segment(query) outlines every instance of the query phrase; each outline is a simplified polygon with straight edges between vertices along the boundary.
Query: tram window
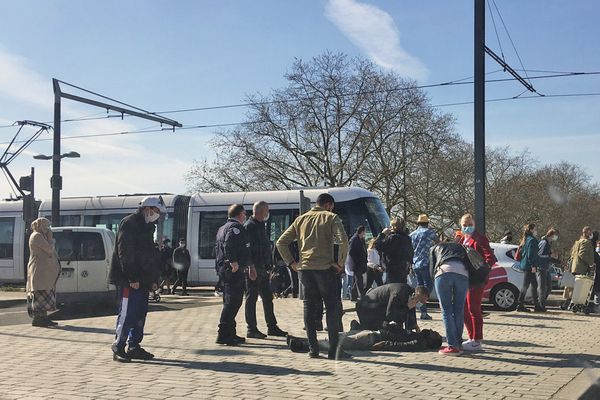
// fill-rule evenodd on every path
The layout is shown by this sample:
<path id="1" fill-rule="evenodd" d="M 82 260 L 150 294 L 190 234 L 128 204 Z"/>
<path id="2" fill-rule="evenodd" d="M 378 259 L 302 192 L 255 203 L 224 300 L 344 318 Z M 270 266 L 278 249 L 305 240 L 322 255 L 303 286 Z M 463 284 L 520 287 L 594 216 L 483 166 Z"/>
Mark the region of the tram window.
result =
<path id="1" fill-rule="evenodd" d="M 200 259 L 215 259 L 215 251 L 214 251 L 216 235 L 218 230 L 227 220 L 227 212 L 200 212 L 199 236 L 198 251 Z"/>
<path id="2" fill-rule="evenodd" d="M 278 240 L 281 235 L 291 224 L 291 216 L 289 212 L 281 213 L 277 211 L 272 211 L 268 224 L 270 239 L 271 242 L 274 243 Z"/>
<path id="3" fill-rule="evenodd" d="M 0 259 L 13 259 L 14 230 L 15 217 L 9 218 L 5 217 L 0 219 Z"/>
<path id="4" fill-rule="evenodd" d="M 100 227 L 105 228 L 112 231 L 116 234 L 117 233 L 120 221 L 129 214 L 110 214 L 108 215 L 86 215 L 84 218 L 84 226 Z"/>
<path id="5" fill-rule="evenodd" d="M 347 234 L 351 236 L 360 225 L 365 226 L 366 232 L 366 239 L 368 240 L 374 236 L 367 216 L 367 212 L 362 199 L 353 200 L 335 203 L 334 211 L 341 219 Z"/>
<path id="6" fill-rule="evenodd" d="M 81 216 L 79 215 L 62 215 L 60 216 L 61 226 L 80 226 L 81 222 Z"/>

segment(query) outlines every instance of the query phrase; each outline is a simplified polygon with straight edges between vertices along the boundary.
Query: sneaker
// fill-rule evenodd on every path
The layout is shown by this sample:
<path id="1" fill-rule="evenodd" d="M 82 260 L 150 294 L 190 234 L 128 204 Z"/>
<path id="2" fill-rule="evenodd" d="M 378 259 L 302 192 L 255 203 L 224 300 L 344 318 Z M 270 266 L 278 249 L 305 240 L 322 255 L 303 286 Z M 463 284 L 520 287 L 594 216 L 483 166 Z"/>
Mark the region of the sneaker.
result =
<path id="1" fill-rule="evenodd" d="M 224 294 L 220 291 L 216 290 L 214 293 L 214 296 L 217 297 L 222 297 L 223 295 Z"/>
<path id="2" fill-rule="evenodd" d="M 426 313 L 422 313 L 420 319 L 423 320 L 432 320 L 432 317 L 428 314 Z"/>
<path id="3" fill-rule="evenodd" d="M 137 347 L 132 350 L 128 350 L 126 354 L 127 354 L 130 359 L 149 360 L 150 360 L 154 358 L 154 354 L 151 353 L 140 347 Z"/>
<path id="4" fill-rule="evenodd" d="M 482 350 L 482 346 L 480 341 L 474 340 L 468 340 L 470 341 L 463 342 L 462 347 L 464 351 L 468 351 L 473 352 Z"/>
<path id="5" fill-rule="evenodd" d="M 310 359 L 311 358 L 320 358 L 320 356 L 319 352 L 315 352 L 309 351 L 308 355 Z"/>
<path id="6" fill-rule="evenodd" d="M 442 347 L 438 352 L 439 354 L 446 355 L 456 356 L 461 354 L 462 353 L 460 350 L 450 346 L 444 347 Z"/>
<path id="7" fill-rule="evenodd" d="M 288 333 L 282 330 L 276 325 L 272 327 L 269 327 L 268 329 L 268 333 L 267 331 L 268 336 L 283 337 L 287 336 Z"/>
<path id="8" fill-rule="evenodd" d="M 264 339 L 268 336 L 266 335 L 258 330 L 259 329 L 251 329 L 253 330 L 248 330 L 246 336 L 248 338 L 260 339 Z"/>
<path id="9" fill-rule="evenodd" d="M 128 353 L 126 353 L 124 349 L 119 349 L 116 351 L 113 350 L 113 359 L 114 361 L 126 363 L 131 361 L 131 358 Z"/>

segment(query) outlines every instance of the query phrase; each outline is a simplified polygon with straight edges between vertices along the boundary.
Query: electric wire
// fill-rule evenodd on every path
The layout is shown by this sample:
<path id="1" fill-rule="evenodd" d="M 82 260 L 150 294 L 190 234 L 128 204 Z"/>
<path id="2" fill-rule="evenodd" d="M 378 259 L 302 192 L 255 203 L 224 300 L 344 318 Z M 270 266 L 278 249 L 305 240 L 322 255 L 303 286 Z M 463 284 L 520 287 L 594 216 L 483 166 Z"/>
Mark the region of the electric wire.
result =
<path id="1" fill-rule="evenodd" d="M 493 11 L 490 4 L 490 0 L 487 0 L 487 3 L 490 16 L 492 20 L 493 26 L 502 57 L 502 60 L 506 62 L 504 54 L 503 49 L 498 32 L 494 16 Z"/>
<path id="2" fill-rule="evenodd" d="M 519 61 L 521 66 L 525 73 L 526 78 L 530 81 L 530 79 L 524 66 L 521 58 L 517 50 L 513 40 L 505 23 L 501 13 L 500 12 L 495 0 L 491 0 L 501 21 L 507 35 L 514 51 Z"/>

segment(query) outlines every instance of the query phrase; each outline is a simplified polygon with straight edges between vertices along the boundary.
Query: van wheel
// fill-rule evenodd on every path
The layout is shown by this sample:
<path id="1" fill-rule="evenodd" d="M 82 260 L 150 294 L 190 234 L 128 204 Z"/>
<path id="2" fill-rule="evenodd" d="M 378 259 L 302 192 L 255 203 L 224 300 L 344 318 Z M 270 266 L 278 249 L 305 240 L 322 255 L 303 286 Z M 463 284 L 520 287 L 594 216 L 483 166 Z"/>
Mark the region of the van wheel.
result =
<path id="1" fill-rule="evenodd" d="M 519 290 L 513 285 L 509 283 L 501 283 L 493 288 L 491 292 L 490 299 L 494 306 L 498 309 L 504 311 L 511 311 L 517 308 L 517 302 L 519 294 Z"/>

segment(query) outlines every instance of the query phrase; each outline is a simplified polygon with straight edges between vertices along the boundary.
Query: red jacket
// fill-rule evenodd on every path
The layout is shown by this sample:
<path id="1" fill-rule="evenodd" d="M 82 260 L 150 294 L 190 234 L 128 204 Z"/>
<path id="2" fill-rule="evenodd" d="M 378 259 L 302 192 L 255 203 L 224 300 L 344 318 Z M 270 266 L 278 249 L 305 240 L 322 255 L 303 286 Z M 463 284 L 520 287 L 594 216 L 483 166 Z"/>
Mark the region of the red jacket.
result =
<path id="1" fill-rule="evenodd" d="M 475 231 L 472 236 L 468 238 L 464 236 L 461 243 L 464 245 L 474 248 L 484 259 L 489 266 L 493 266 L 497 261 L 493 251 L 490 246 L 489 241 L 487 237 Z"/>

